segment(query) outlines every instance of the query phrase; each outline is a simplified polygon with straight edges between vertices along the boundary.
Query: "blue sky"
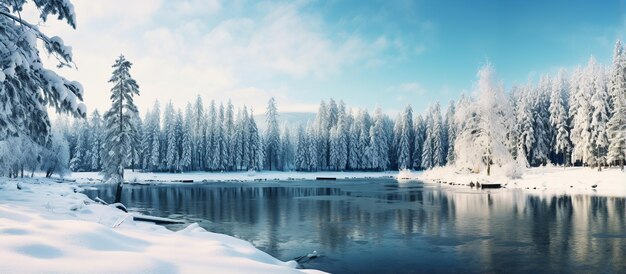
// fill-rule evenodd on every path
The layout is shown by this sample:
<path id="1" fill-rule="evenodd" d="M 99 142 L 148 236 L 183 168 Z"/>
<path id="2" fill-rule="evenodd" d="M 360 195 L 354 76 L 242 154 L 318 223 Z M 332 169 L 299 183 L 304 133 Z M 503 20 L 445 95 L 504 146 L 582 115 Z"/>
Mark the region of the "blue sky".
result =
<path id="1" fill-rule="evenodd" d="M 592 54 L 602 63 L 609 64 L 615 40 L 626 34 L 625 1 L 306 1 L 132 0 L 88 1 L 74 0 L 79 24 L 76 31 L 55 22 L 46 23 L 44 29 L 47 33 L 60 35 L 74 50 L 79 71 L 61 71 L 68 78 L 80 81 L 86 88 L 86 103 L 92 108 L 106 109 L 109 87 L 110 67 L 117 55 L 124 53 L 135 65 L 132 72 L 140 85 L 142 94 L 136 101 L 143 111 L 158 97 L 162 104 L 171 99 L 179 108 L 199 94 L 206 100 L 213 99 L 220 101 L 231 98 L 236 105 L 247 104 L 261 113 L 268 97 L 275 96 L 282 111 L 313 111 L 320 100 L 330 97 L 344 100 L 349 106 L 370 108 L 381 106 L 387 113 L 393 113 L 409 103 L 419 112 L 433 102 L 455 100 L 461 92 L 471 90 L 477 69 L 488 59 L 493 64 L 506 86 L 536 78 L 543 73 L 553 73 L 560 67 L 570 68 L 578 64 L 584 64 Z"/>

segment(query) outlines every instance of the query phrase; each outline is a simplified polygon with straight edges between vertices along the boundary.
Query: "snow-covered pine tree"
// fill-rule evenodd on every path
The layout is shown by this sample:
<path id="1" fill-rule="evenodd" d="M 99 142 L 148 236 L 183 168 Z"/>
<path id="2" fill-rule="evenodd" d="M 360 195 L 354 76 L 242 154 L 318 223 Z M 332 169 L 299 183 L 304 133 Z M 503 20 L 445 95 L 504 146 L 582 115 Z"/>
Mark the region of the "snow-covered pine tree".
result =
<path id="1" fill-rule="evenodd" d="M 456 137 L 456 130 L 457 132 L 456 124 L 454 119 L 455 113 L 455 103 L 451 100 L 447 109 L 445 119 L 446 134 L 445 135 L 446 140 L 445 159 L 446 164 L 454 164 L 454 157 L 455 153 L 454 144 Z"/>
<path id="2" fill-rule="evenodd" d="M 402 131 L 402 114 L 398 113 L 395 118 L 394 121 L 392 138 L 391 143 L 390 163 L 391 165 L 394 169 L 398 169 L 398 155 L 400 138 Z M 421 143 L 420 141 L 420 145 L 421 147 Z M 420 155 L 421 157 L 421 152 Z"/>
<path id="3" fill-rule="evenodd" d="M 294 152 L 294 148 L 292 143 L 290 129 L 287 127 L 285 127 L 281 139 L 281 147 L 280 151 L 281 153 L 282 171 L 289 171 L 294 170 L 294 159 L 295 157 Z"/>
<path id="4" fill-rule="evenodd" d="M 210 104 L 209 109 L 207 114 L 207 118 L 209 123 L 205 130 L 205 148 L 206 166 L 208 170 L 213 171 L 217 170 L 219 162 L 218 156 L 219 158 L 218 148 L 215 135 L 217 132 L 217 116 L 215 104 L 213 99 Z"/>
<path id="5" fill-rule="evenodd" d="M 316 162 L 320 165 L 315 167 L 317 170 L 318 166 L 320 170 L 327 169 L 328 165 L 328 161 L 330 154 L 330 133 L 328 113 L 328 108 L 324 100 L 322 100 L 319 107 L 318 112 L 316 116 L 315 123 L 316 135 L 315 139 L 318 143 L 314 146 L 318 150 L 316 154 L 318 158 Z"/>
<path id="6" fill-rule="evenodd" d="M 433 116 L 432 105 L 427 112 L 428 113 L 425 119 L 425 135 L 424 141 L 422 147 L 421 164 L 421 168 L 425 169 L 429 169 L 434 167 L 434 161 L 433 157 L 434 153 L 433 147 L 434 137 L 434 120 Z"/>
<path id="7" fill-rule="evenodd" d="M 235 169 L 235 127 L 234 112 L 234 108 L 229 98 L 226 108 L 226 111 L 224 123 L 224 129 L 226 145 L 225 151 L 227 159 L 226 169 L 231 171 Z"/>
<path id="8" fill-rule="evenodd" d="M 266 130 L 264 135 L 265 153 L 265 165 L 269 170 L 273 170 L 277 168 L 278 163 L 279 159 L 280 139 L 280 135 L 278 123 L 278 113 L 275 98 L 273 97 L 268 100 L 267 107 L 265 114 L 266 116 Z"/>
<path id="9" fill-rule="evenodd" d="M 205 136 L 206 118 L 205 116 L 202 98 L 198 95 L 194 104 L 192 133 L 192 170 L 202 170 L 206 167 L 205 160 Z"/>
<path id="10" fill-rule="evenodd" d="M 306 169 L 308 171 L 319 171 L 319 161 L 318 163 L 319 155 L 319 144 L 318 137 L 316 133 L 316 128 L 314 123 L 310 123 L 308 127 L 307 134 L 308 151 L 307 156 L 307 161 L 308 165 Z"/>
<path id="11" fill-rule="evenodd" d="M 609 118 L 609 97 L 607 89 L 606 75 L 602 66 L 598 66 L 593 78 L 593 94 L 591 97 L 592 116 L 591 117 L 591 134 L 590 138 L 593 156 L 590 164 L 598 167 L 598 170 L 607 163 L 606 159 L 609 142 L 607 134 L 607 125 Z"/>
<path id="12" fill-rule="evenodd" d="M 57 36 L 51 37 L 40 31 L 39 27 L 28 22 L 21 17 L 20 13 L 28 1 L 0 1 L 0 58 L 0 63 L 2 67 L 0 74 L 0 99 L 3 108 L 0 112 L 0 140 L 19 135 L 28 136 L 34 141 L 42 145 L 46 144 L 50 136 L 50 122 L 46 108 L 51 107 L 62 113 L 69 113 L 76 117 L 86 117 L 86 106 L 82 103 L 83 91 L 80 83 L 63 78 L 53 71 L 43 67 L 37 46 L 37 40 L 42 41 L 44 48 L 48 54 L 54 56 L 58 62 L 58 67 L 73 67 L 71 47 L 65 46 L 62 39 Z M 69 1 L 33 1 L 42 20 L 46 21 L 50 15 L 67 22 L 74 29 L 76 20 L 73 5 Z"/>
<path id="13" fill-rule="evenodd" d="M 309 147 L 305 130 L 303 125 L 300 125 L 297 130 L 297 136 L 295 160 L 295 169 L 299 171 L 307 171 L 309 166 L 308 159 L 308 153 Z"/>
<path id="14" fill-rule="evenodd" d="M 422 169 L 422 157 L 424 141 L 425 141 L 426 129 L 425 122 L 419 113 L 414 120 L 414 127 L 415 131 L 414 138 L 414 147 L 412 161 L 412 169 Z"/>
<path id="15" fill-rule="evenodd" d="M 530 83 L 519 88 L 517 95 L 517 108 L 516 119 L 519 135 L 517 139 L 518 143 L 517 148 L 517 162 L 525 167 L 529 167 L 530 160 L 535 143 L 535 128 L 534 126 L 533 107 L 534 96 L 533 89 Z M 521 159 L 522 156 L 525 159 Z"/>
<path id="16" fill-rule="evenodd" d="M 550 120 L 551 126 L 555 132 L 552 143 L 552 148 L 557 159 L 560 164 L 567 166 L 570 164 L 570 159 L 569 155 L 572 148 L 570 138 L 570 128 L 567 110 L 568 110 L 567 100 L 567 89 L 568 85 L 565 70 L 560 70 L 557 75 L 552 84 L 550 103 Z"/>
<path id="17" fill-rule="evenodd" d="M 588 152 L 590 147 L 589 139 L 591 108 L 589 103 L 591 96 L 591 89 L 587 87 L 586 81 L 587 75 L 593 72 L 592 66 L 596 64 L 589 64 L 584 69 L 580 68 L 575 69 L 571 77 L 570 86 L 570 114 L 572 123 L 571 138 L 573 146 L 571 160 L 574 164 L 579 163 L 586 165 L 586 161 L 589 156 Z"/>
<path id="18" fill-rule="evenodd" d="M 189 102 L 186 107 L 185 114 L 184 122 L 182 130 L 182 148 L 180 164 L 183 171 L 188 171 L 192 170 L 192 134 L 193 122 L 192 118 L 193 112 L 192 106 Z"/>
<path id="19" fill-rule="evenodd" d="M 225 115 L 223 103 L 220 103 L 218 110 L 218 119 L 216 122 L 217 133 L 216 136 L 216 145 L 218 146 L 217 150 L 218 158 L 218 170 L 225 171 L 228 164 L 228 159 L 226 154 L 227 144 L 227 137 L 225 133 L 225 125 L 224 123 Z"/>
<path id="20" fill-rule="evenodd" d="M 90 153 L 91 158 L 89 160 L 90 171 L 99 171 L 101 168 L 101 161 L 103 144 L 103 140 L 104 135 L 101 116 L 98 110 L 94 110 L 91 115 L 90 123 L 91 127 L 90 133 L 91 145 L 89 148 L 91 152 Z"/>
<path id="21" fill-rule="evenodd" d="M 166 105 L 164 112 L 164 117 L 163 130 L 165 133 L 166 139 L 165 143 L 166 147 L 165 158 L 165 167 L 167 171 L 172 172 L 176 172 L 176 161 L 178 157 L 177 147 L 175 119 L 175 112 L 173 104 L 171 100 Z"/>
<path id="22" fill-rule="evenodd" d="M 624 55 L 623 48 L 620 41 L 618 40 L 615 47 L 609 87 L 612 108 L 611 117 L 607 125 L 607 134 L 609 138 L 609 143 L 607 159 L 609 163 L 618 163 L 623 171 L 626 158 L 626 56 Z"/>
<path id="23" fill-rule="evenodd" d="M 140 117 L 139 113 L 134 113 L 136 114 L 132 116 L 131 120 L 134 125 L 135 129 L 135 133 L 133 135 L 131 145 L 131 168 L 134 173 L 135 169 L 141 168 L 141 164 L 143 157 L 143 142 L 142 138 L 143 134 L 143 123 Z"/>
<path id="24" fill-rule="evenodd" d="M 160 105 L 158 99 L 154 105 L 152 115 L 152 124 L 150 128 L 150 134 L 149 138 L 151 141 L 150 149 L 151 148 L 149 164 L 150 170 L 155 171 L 159 170 L 161 166 L 161 159 L 162 157 L 160 151 L 161 151 L 160 128 Z"/>
<path id="25" fill-rule="evenodd" d="M 533 109 L 534 131 L 535 136 L 534 137 L 535 142 L 532 148 L 532 159 L 531 163 L 536 166 L 542 165 L 547 163 L 550 151 L 550 144 L 552 136 L 549 118 L 549 93 L 551 84 L 549 78 L 545 75 L 540 78 L 540 79 L 536 89 L 534 91 Z"/>
<path id="26" fill-rule="evenodd" d="M 105 113 L 104 117 L 106 126 L 105 145 L 105 151 L 103 159 L 103 168 L 102 172 L 105 180 L 116 182 L 118 183 L 115 202 L 120 202 L 121 196 L 121 185 L 124 179 L 124 168 L 128 163 L 130 158 L 128 154 L 135 129 L 131 121 L 131 117 L 137 113 L 137 109 L 133 101 L 133 95 L 139 95 L 139 87 L 134 79 L 130 75 L 131 62 L 125 59 L 124 55 L 120 55 L 113 66 L 114 70 L 111 79 L 108 81 L 113 84 L 111 92 L 112 107 Z"/>
<path id="27" fill-rule="evenodd" d="M 397 161 L 399 169 L 406 169 L 411 167 L 411 155 L 412 151 L 411 144 L 413 144 L 413 129 L 412 109 L 410 105 L 407 105 L 402 115 L 401 123 L 402 123 L 400 134 L 398 141 L 397 148 Z"/>
<path id="28" fill-rule="evenodd" d="M 388 154 L 389 150 L 387 146 L 388 144 L 387 136 L 384 127 L 384 116 L 380 107 L 376 107 L 374 115 L 374 125 L 370 129 L 370 148 L 372 160 L 371 168 L 379 171 L 386 170 L 389 164 L 389 156 Z"/>
<path id="29" fill-rule="evenodd" d="M 263 151 L 263 145 L 261 137 L 258 128 L 254 119 L 253 111 L 251 111 L 249 118 L 248 126 L 249 140 L 249 144 L 248 142 L 250 156 L 249 159 L 250 161 L 248 167 L 252 169 L 259 171 L 263 168 L 263 162 L 264 158 Z"/>
<path id="30" fill-rule="evenodd" d="M 445 157 L 444 146 L 445 138 L 447 138 L 444 133 L 441 115 L 441 110 L 440 106 L 437 101 L 432 109 L 433 124 L 432 139 L 432 156 L 433 166 L 441 166 L 445 165 Z"/>
<path id="31" fill-rule="evenodd" d="M 465 121 L 459 131 L 455 145 L 457 156 L 457 166 L 470 168 L 476 171 L 481 170 L 481 167 L 486 167 L 487 175 L 491 175 L 491 165 L 502 166 L 513 162 L 512 156 L 506 144 L 506 136 L 514 122 L 510 112 L 511 108 L 505 94 L 501 83 L 496 82 L 494 70 L 490 64 L 486 64 L 478 72 L 477 96 L 467 108 L 457 108 L 456 121 Z"/>
<path id="32" fill-rule="evenodd" d="M 75 124 L 77 124 L 76 131 L 76 142 L 72 159 L 70 161 L 70 169 L 73 171 L 85 171 L 89 169 L 90 159 L 91 161 L 90 152 L 90 139 L 88 138 L 90 134 L 90 127 L 86 119 L 75 120 Z"/>

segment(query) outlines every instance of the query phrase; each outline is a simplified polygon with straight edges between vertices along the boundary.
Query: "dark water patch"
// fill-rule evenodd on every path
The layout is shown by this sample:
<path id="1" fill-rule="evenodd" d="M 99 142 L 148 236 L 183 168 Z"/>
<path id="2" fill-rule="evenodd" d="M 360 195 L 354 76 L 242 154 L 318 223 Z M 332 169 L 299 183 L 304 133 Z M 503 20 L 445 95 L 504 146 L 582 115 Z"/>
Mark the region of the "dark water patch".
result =
<path id="1" fill-rule="evenodd" d="M 157 185 L 137 185 L 125 186 L 121 201 L 130 209 L 157 216 L 184 220 L 189 223 L 196 222 L 209 231 L 231 235 L 249 241 L 262 250 L 282 260 L 290 260 L 317 250 L 319 258 L 306 262 L 303 266 L 338 273 L 521 273 L 622 272 L 626 267 L 626 233 L 626 199 L 579 195 L 573 196 L 536 197 L 517 190 L 502 189 L 489 191 L 462 189 L 446 189 L 417 182 L 398 183 L 393 180 L 343 180 L 331 182 L 315 181 Z M 113 199 L 114 187 L 105 185 L 85 192 L 92 197 L 98 196 L 109 201 Z M 183 225 L 170 225 L 171 230 L 181 229 Z"/>

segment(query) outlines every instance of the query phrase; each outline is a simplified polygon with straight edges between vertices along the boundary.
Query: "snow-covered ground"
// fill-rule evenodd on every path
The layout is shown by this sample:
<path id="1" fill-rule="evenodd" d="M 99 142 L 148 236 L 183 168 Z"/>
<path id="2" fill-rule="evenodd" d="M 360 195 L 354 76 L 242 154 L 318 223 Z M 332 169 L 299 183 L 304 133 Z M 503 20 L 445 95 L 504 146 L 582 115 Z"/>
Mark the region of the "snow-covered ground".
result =
<path id="1" fill-rule="evenodd" d="M 233 181 L 278 180 L 314 180 L 318 177 L 331 177 L 339 179 L 362 178 L 391 178 L 396 176 L 398 172 L 387 171 L 385 172 L 289 172 L 275 171 L 249 172 L 199 172 L 177 173 L 160 173 L 142 172 L 126 170 L 125 175 L 126 180 L 130 182 L 144 183 L 163 182 L 178 182 L 182 180 L 192 180 L 196 182 Z M 75 172 L 65 178 L 75 180 L 80 183 L 101 182 L 102 176 L 97 172 Z"/>
<path id="2" fill-rule="evenodd" d="M 426 171 L 415 176 L 416 178 L 424 181 L 433 183 L 437 181 L 446 182 L 446 186 L 453 187 L 466 187 L 472 182 L 488 182 L 501 183 L 507 188 L 522 189 L 532 193 L 555 194 L 592 194 L 606 196 L 626 197 L 626 173 L 616 168 L 604 169 L 599 172 L 595 169 L 587 167 L 570 167 L 566 168 L 560 167 L 548 166 L 522 170 L 522 178 L 512 179 L 497 170 L 489 177 L 484 174 L 469 174 L 461 172 L 452 167 L 446 167 L 436 168 Z"/>
<path id="3" fill-rule="evenodd" d="M 77 185 L 65 183 L 56 183 L 46 179 L 14 179 L 0 178 L 0 272 L 5 273 L 302 273 L 319 273 L 319 271 L 296 269 L 297 264 L 293 261 L 283 262 L 257 249 L 248 242 L 225 235 L 208 232 L 196 224 L 192 224 L 182 231 L 174 232 L 153 224 L 133 221 L 130 215 L 108 206 L 97 204 L 81 193 L 76 193 Z"/>

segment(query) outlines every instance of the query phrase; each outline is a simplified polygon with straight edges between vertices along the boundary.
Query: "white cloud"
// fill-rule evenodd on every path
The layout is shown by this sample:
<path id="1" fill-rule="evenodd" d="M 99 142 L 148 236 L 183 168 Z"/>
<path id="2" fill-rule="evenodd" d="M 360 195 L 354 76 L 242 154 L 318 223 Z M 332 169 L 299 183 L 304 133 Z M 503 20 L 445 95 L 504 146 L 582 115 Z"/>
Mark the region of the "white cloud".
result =
<path id="1" fill-rule="evenodd" d="M 296 87 L 281 86 L 284 79 L 322 78 L 340 73 L 350 65 L 378 66 L 386 61 L 380 56 L 382 52 L 403 46 L 402 41 L 382 35 L 370 40 L 355 34 L 333 34 L 319 15 L 305 12 L 301 3 L 261 4 L 247 8 L 259 8 L 260 14 L 241 13 L 237 16 L 218 18 L 223 7 L 219 1 L 206 1 L 194 0 L 170 2 L 159 0 L 135 0 L 131 1 L 112 0 L 108 1 L 74 1 L 78 19 L 78 29 L 74 30 L 62 23 L 51 18 L 43 30 L 52 35 L 59 35 L 74 48 L 74 59 L 80 70 L 62 69 L 61 74 L 70 79 L 80 81 L 86 89 L 85 101 L 91 110 L 108 108 L 110 87 L 108 81 L 114 61 L 121 52 L 134 64 L 131 72 L 140 85 L 141 96 L 135 100 L 142 111 L 151 105 L 155 99 L 165 102 L 171 99 L 177 107 L 182 107 L 199 93 L 206 101 L 211 99 L 226 101 L 229 97 L 238 106 L 245 104 L 254 107 L 258 112 L 264 109 L 266 101 L 272 96 L 276 97 L 283 111 L 315 111 L 318 106 L 299 101 Z M 204 20 L 202 16 L 211 16 L 211 20 Z M 47 67 L 53 67 L 52 62 L 48 61 Z"/>

